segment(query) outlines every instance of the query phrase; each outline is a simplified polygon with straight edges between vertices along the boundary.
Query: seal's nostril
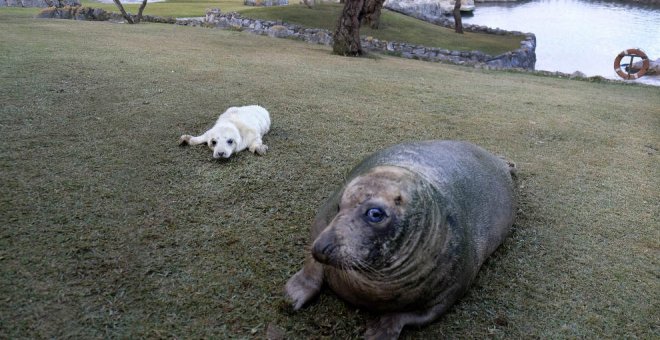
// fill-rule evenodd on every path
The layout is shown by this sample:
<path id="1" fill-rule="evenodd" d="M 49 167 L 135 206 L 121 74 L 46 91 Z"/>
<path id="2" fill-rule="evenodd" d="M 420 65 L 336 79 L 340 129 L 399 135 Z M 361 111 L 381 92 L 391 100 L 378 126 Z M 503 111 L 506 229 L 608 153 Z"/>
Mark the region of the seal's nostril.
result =
<path id="1" fill-rule="evenodd" d="M 335 253 L 337 249 L 338 245 L 336 241 L 335 233 L 326 231 L 320 235 L 313 244 L 311 249 L 312 255 L 317 261 L 325 264 L 329 264 L 336 255 Z"/>
<path id="2" fill-rule="evenodd" d="M 314 249 L 314 251 L 312 251 L 312 255 L 315 260 L 321 263 L 328 264 L 329 264 L 330 258 L 331 253 L 332 255 L 332 251 L 328 251 L 328 247 L 330 247 L 330 245 L 328 245 L 319 251 L 318 249 Z"/>

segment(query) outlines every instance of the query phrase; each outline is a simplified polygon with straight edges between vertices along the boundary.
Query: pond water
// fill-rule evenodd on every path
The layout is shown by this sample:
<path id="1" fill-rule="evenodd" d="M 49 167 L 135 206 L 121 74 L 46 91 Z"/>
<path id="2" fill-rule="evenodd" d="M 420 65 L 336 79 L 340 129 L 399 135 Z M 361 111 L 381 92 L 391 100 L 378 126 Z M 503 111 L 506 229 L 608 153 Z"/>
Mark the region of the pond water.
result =
<path id="1" fill-rule="evenodd" d="M 620 79 L 616 74 L 613 67 L 614 58 L 622 51 L 631 48 L 641 48 L 651 60 L 660 59 L 660 5 L 645 5 L 627 1 L 548 0 L 534 0 L 531 1 L 477 3 L 473 16 L 463 16 L 463 23 L 498 27 L 502 29 L 535 33 L 537 40 L 536 56 L 537 54 L 536 70 L 568 72 L 580 71 L 589 76 L 599 75 L 610 79 Z M 660 76 L 644 76 L 637 81 L 660 86 Z"/>

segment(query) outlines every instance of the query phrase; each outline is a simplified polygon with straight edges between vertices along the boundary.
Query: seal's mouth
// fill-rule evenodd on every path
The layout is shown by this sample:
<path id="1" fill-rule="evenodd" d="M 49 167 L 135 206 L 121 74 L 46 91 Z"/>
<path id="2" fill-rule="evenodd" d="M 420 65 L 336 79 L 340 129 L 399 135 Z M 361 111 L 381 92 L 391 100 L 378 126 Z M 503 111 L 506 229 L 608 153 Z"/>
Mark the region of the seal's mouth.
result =
<path id="1" fill-rule="evenodd" d="M 312 247 L 312 256 L 319 263 L 343 270 L 347 269 L 360 270 L 365 268 L 357 264 L 361 261 L 357 261 L 346 254 L 343 254 L 341 245 L 334 243 L 323 243 L 324 239 L 319 238 L 314 243 Z"/>

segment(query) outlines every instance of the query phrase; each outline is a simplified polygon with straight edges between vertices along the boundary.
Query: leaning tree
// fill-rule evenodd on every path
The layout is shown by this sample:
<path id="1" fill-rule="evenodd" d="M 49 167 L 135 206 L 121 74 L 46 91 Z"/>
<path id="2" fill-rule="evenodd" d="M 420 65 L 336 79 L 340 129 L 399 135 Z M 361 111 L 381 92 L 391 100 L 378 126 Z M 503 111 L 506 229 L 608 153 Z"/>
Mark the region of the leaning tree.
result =
<path id="1" fill-rule="evenodd" d="M 362 22 L 369 25 L 372 28 L 377 29 L 379 25 L 379 19 L 384 0 L 345 0 L 344 6 L 337 25 L 333 39 L 333 53 L 348 56 L 358 56 L 364 54 L 360 42 L 359 29 Z"/>
<path id="2" fill-rule="evenodd" d="M 365 0 L 363 8 L 363 15 L 361 23 L 368 25 L 373 29 L 378 29 L 380 24 L 380 20 L 381 10 L 383 6 L 385 0 Z"/>
<path id="3" fill-rule="evenodd" d="M 460 0 L 455 0 L 455 2 L 453 10 L 453 15 L 455 23 L 455 32 L 458 33 L 463 34 L 463 30 L 462 19 L 460 11 L 460 9 L 462 1 Z"/>

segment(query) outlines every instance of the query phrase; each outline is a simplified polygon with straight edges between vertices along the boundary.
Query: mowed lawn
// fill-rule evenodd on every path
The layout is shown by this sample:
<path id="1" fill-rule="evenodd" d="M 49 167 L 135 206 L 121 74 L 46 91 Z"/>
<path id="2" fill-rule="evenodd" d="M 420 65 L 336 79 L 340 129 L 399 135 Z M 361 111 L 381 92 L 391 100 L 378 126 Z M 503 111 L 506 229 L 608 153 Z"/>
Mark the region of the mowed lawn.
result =
<path id="1" fill-rule="evenodd" d="M 519 209 L 513 234 L 485 265 L 469 293 L 443 317 L 426 327 L 405 328 L 403 339 L 474 338 L 659 338 L 659 208 L 660 88 L 612 83 L 593 83 L 508 72 L 497 72 L 383 56 L 357 59 L 331 55 L 329 47 L 232 31 L 156 24 L 133 25 L 59 20 L 36 20 L 18 10 L 1 10 L 0 15 L 0 227 L 0 338 L 265 338 L 268 332 L 292 339 L 360 338 L 371 313 L 348 306 L 327 290 L 307 308 L 293 313 L 281 294 L 286 280 L 301 267 L 308 242 L 308 230 L 318 205 L 338 186 L 351 167 L 373 151 L 404 141 L 435 139 L 465 139 L 517 162 Z M 227 161 L 213 161 L 207 147 L 177 147 L 180 134 L 204 132 L 229 105 L 261 104 L 272 112 L 272 131 L 263 139 L 270 149 L 263 158 L 244 152 Z"/>

